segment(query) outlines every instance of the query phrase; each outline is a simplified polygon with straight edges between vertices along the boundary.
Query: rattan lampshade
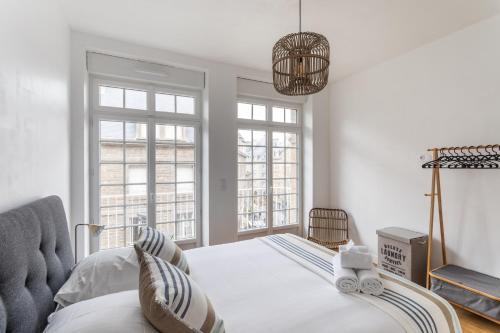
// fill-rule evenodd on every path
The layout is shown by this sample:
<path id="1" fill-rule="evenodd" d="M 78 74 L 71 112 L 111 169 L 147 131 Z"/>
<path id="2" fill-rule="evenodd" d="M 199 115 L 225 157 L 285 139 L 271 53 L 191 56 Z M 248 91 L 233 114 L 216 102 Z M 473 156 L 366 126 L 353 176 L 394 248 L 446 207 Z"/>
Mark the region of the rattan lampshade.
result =
<path id="1" fill-rule="evenodd" d="M 279 40 L 273 48 L 272 60 L 273 82 L 275 88 L 279 93 L 292 96 L 313 94 L 322 90 L 328 84 L 330 50 L 328 40 L 321 34 L 310 32 L 300 32 L 286 35 Z"/>

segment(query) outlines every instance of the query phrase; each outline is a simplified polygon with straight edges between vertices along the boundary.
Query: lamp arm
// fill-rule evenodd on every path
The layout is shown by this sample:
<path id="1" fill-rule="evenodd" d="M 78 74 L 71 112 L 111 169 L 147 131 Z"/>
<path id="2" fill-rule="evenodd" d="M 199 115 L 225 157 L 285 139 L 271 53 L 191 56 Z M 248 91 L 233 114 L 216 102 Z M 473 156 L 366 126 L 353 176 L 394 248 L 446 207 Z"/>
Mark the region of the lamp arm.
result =
<path id="1" fill-rule="evenodd" d="M 78 249 L 77 244 L 77 233 L 78 227 L 83 226 L 88 224 L 80 223 L 75 225 L 74 234 L 75 253 L 75 266 L 77 263 L 77 253 Z"/>

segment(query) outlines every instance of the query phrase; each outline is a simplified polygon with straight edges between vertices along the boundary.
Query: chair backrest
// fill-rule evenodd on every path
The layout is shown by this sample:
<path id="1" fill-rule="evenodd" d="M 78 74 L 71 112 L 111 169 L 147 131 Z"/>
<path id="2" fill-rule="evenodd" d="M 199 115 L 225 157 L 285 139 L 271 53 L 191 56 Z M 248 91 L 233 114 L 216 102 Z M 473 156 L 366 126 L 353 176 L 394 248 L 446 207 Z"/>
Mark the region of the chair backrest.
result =
<path id="1" fill-rule="evenodd" d="M 308 237 L 323 242 L 338 242 L 346 240 L 349 238 L 348 229 L 348 215 L 344 210 L 340 209 L 312 208 L 309 214 L 309 220 Z"/>

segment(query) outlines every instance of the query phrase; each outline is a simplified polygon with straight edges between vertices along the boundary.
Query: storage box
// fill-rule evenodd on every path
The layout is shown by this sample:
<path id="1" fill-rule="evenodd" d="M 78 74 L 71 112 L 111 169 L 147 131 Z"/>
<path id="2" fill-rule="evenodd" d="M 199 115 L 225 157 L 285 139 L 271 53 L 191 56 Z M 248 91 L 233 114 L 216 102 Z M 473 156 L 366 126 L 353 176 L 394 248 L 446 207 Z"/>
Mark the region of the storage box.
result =
<path id="1" fill-rule="evenodd" d="M 426 234 L 421 233 L 397 227 L 389 227 L 377 230 L 378 240 L 378 266 L 382 269 L 406 278 L 425 287 L 426 273 L 427 245 L 428 237 Z"/>

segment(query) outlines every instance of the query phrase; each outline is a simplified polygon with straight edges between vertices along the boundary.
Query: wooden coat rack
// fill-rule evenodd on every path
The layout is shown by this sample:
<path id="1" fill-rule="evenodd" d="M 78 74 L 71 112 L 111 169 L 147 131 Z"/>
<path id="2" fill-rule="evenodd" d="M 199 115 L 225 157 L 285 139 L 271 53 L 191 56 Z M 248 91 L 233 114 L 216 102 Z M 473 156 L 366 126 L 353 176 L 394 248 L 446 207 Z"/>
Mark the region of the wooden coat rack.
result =
<path id="1" fill-rule="evenodd" d="M 500 145 L 496 144 L 494 145 L 466 146 L 462 147 L 448 147 L 428 149 L 428 152 L 432 152 L 432 161 L 423 164 L 421 168 L 432 168 L 432 173 L 431 192 L 424 195 L 430 198 L 429 231 L 426 283 L 428 289 L 431 287 L 430 282 L 431 277 L 445 282 L 455 287 L 460 288 L 493 301 L 500 302 L 500 298 L 497 291 L 488 292 L 487 287 L 486 289 L 476 285 L 472 286 L 467 284 L 461 279 L 454 279 L 447 278 L 438 270 L 446 271 L 442 269 L 448 265 L 446 254 L 445 236 L 442 205 L 442 198 L 440 176 L 440 169 L 500 169 Z M 432 270 L 431 265 L 433 231 L 436 202 L 437 200 L 437 206 L 440 231 L 442 266 Z M 500 284 L 500 279 L 452 265 L 454 270 L 458 271 L 462 270 L 481 279 L 490 279 L 487 281 Z M 493 318 L 461 304 L 449 300 L 450 303 L 500 324 L 499 318 Z"/>

